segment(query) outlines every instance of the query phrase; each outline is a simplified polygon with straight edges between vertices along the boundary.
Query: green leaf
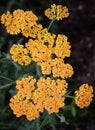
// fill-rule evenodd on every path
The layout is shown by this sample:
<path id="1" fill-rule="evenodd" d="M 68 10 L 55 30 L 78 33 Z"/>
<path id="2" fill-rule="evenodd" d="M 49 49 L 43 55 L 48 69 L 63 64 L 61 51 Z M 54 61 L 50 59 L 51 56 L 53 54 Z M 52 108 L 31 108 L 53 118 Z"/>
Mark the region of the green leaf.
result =
<path id="1" fill-rule="evenodd" d="M 31 123 L 30 121 L 30 127 L 29 125 L 30 130 L 34 129 L 35 127 L 35 121 L 34 119 Z"/>
<path id="2" fill-rule="evenodd" d="M 36 118 L 36 130 L 41 130 L 40 123 L 39 117 L 37 120 Z"/>
<path id="3" fill-rule="evenodd" d="M 74 106 L 71 107 L 71 112 L 74 118 L 76 115 L 76 110 Z"/>
<path id="4" fill-rule="evenodd" d="M 60 117 L 60 121 L 61 123 L 65 122 L 65 118 L 62 114 Z"/>
<path id="5" fill-rule="evenodd" d="M 21 70 L 21 66 L 16 63 L 12 61 L 12 63 L 19 72 Z"/>
<path id="6" fill-rule="evenodd" d="M 14 83 L 8 83 L 10 84 L 0 85 L 0 89 L 4 89 L 9 87 Z"/>
<path id="7" fill-rule="evenodd" d="M 11 89 L 10 88 L 9 93 L 12 95 L 10 96 L 14 96 L 17 92 L 17 90 Z"/>
<path id="8" fill-rule="evenodd" d="M 52 130 L 56 130 L 55 123 L 54 125 L 55 121 L 53 115 L 48 115 L 49 122 L 51 127 L 52 127 Z"/>
<path id="9" fill-rule="evenodd" d="M 41 124 L 41 127 L 43 127 L 49 124 L 48 115 L 44 117 L 44 119 Z"/>
<path id="10" fill-rule="evenodd" d="M 20 38 L 17 43 L 18 44 L 22 43 L 22 42 L 24 39 L 25 38 Z"/>
<path id="11" fill-rule="evenodd" d="M 42 75 L 40 66 L 37 65 L 36 68 L 38 78 L 39 77 L 43 76 Z"/>

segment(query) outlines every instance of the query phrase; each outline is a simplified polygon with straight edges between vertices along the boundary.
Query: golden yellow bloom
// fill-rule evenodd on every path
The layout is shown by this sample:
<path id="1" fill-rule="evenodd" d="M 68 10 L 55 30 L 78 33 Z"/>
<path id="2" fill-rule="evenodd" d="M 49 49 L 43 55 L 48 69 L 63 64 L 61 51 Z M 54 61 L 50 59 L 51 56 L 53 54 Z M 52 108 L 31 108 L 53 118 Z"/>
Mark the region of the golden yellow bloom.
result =
<path id="1" fill-rule="evenodd" d="M 10 25 L 12 20 L 12 16 L 10 12 L 8 10 L 7 13 L 2 15 L 1 18 L 1 23 L 5 25 L 5 27 L 9 26 Z"/>
<path id="2" fill-rule="evenodd" d="M 28 43 L 26 43 L 26 47 L 30 54 L 31 54 L 32 60 L 39 63 L 44 62 L 50 59 L 52 50 L 47 47 L 47 46 L 43 44 L 44 43 L 38 40 L 34 40 L 30 39 Z"/>
<path id="3" fill-rule="evenodd" d="M 9 11 L 7 13 L 2 15 L 1 18 L 1 23 L 5 25 L 6 28 L 8 33 L 12 34 L 16 34 L 20 33 L 21 29 L 20 31 L 21 26 L 23 28 L 25 25 L 24 14 L 23 16 L 24 12 L 24 11 L 19 9 L 17 10 L 15 10 L 12 15 Z M 6 19 L 9 23 L 10 24 L 6 24 L 6 20 L 5 22 Z M 8 17 L 9 16 L 11 17 Z"/>
<path id="4" fill-rule="evenodd" d="M 10 104 L 9 104 L 11 108 L 12 109 L 14 114 L 18 117 L 23 116 L 21 115 L 26 115 L 27 119 L 31 121 L 31 120 L 35 120 L 34 119 L 39 117 L 39 109 L 37 108 L 35 102 L 34 104 L 32 100 L 34 89 L 35 91 L 35 87 L 34 85 L 36 81 L 32 76 L 28 76 L 27 78 L 23 78 L 22 80 L 18 80 L 16 83 L 16 87 L 18 90 L 17 94 L 10 99 Z"/>
<path id="5" fill-rule="evenodd" d="M 13 12 L 13 17 L 12 22 L 10 26 L 14 27 L 18 27 L 16 28 L 20 30 L 19 31 L 18 33 L 22 32 L 20 31 L 23 30 L 26 25 L 26 23 L 24 15 L 24 11 L 20 9 L 18 9 Z M 13 34 L 15 33 L 14 31 Z"/>
<path id="6" fill-rule="evenodd" d="M 25 15 L 26 26 L 32 27 L 36 22 L 38 19 L 36 15 L 31 11 L 25 11 L 24 15 Z"/>
<path id="7" fill-rule="evenodd" d="M 70 43 L 66 40 L 68 40 L 66 36 L 61 34 L 58 35 L 58 36 L 50 34 L 47 30 L 48 29 L 43 29 L 42 31 L 38 33 L 37 38 L 37 40 L 34 40 L 30 39 L 29 42 L 26 43 L 26 47 L 29 52 L 31 56 L 33 61 L 37 62 L 38 65 L 42 67 L 41 68 L 42 74 L 46 74 L 48 75 L 52 73 L 54 77 L 56 77 L 67 78 L 72 76 L 74 72 L 72 66 L 69 64 L 67 64 L 63 63 L 63 59 L 66 57 L 69 57 L 71 52 L 70 49 L 71 48 Z"/>
<path id="8" fill-rule="evenodd" d="M 26 48 L 31 52 L 29 53 L 33 56 L 32 57 L 35 57 L 32 55 L 36 55 L 34 56 L 37 57 L 41 55 L 42 55 L 43 61 L 49 61 L 47 60 L 50 59 L 48 60 L 52 59 L 52 54 L 55 54 L 57 58 L 58 57 L 64 59 L 65 57 L 69 57 L 70 55 L 70 51 L 71 53 L 70 48 L 71 48 L 70 44 L 67 40 L 67 37 L 64 35 L 59 34 L 56 38 L 56 35 L 53 34 L 53 35 L 48 32 L 47 29 L 44 29 L 40 31 L 37 36 L 37 40 L 29 40 L 28 44 L 27 42 L 26 44 Z M 44 58 L 44 57 L 46 54 L 48 58 L 46 58 L 46 60 Z M 42 61 L 40 57 L 39 61 Z M 35 62 L 35 59 L 34 60 Z M 36 61 L 37 63 L 37 60 Z"/>
<path id="9" fill-rule="evenodd" d="M 45 14 L 48 18 L 52 20 L 53 19 L 62 20 L 63 18 L 67 18 L 69 15 L 68 8 L 66 6 L 58 5 L 53 4 L 53 5 L 50 6 L 52 7 L 45 10 Z"/>
<path id="10" fill-rule="evenodd" d="M 29 76 L 25 78 L 20 79 L 22 80 L 17 80 L 16 83 L 16 89 L 20 91 L 18 92 L 22 92 L 24 96 L 28 99 L 30 99 L 32 96 L 32 92 L 33 92 L 35 88 L 34 85 L 36 81 L 35 78 L 34 80 L 32 76 Z"/>
<path id="11" fill-rule="evenodd" d="M 37 83 L 38 88 L 35 90 L 33 100 L 36 104 L 39 102 L 40 102 L 40 106 L 42 103 L 42 106 L 50 113 L 48 114 L 53 113 L 55 112 L 56 113 L 58 112 L 60 108 L 64 106 L 64 102 L 65 98 L 63 97 L 66 92 L 66 91 L 68 87 L 68 85 L 65 80 L 61 80 L 57 79 L 58 80 L 51 80 L 49 77 L 45 79 L 44 78 L 40 78 Z"/>
<path id="12" fill-rule="evenodd" d="M 72 76 L 74 72 L 72 66 L 70 64 L 66 64 L 61 60 L 63 59 L 55 58 L 56 59 L 52 60 L 51 64 L 53 77 L 59 77 L 64 78 L 68 78 Z"/>
<path id="13" fill-rule="evenodd" d="M 60 34 L 57 36 L 56 43 L 56 44 L 54 48 L 54 53 L 55 53 L 57 57 L 62 58 L 69 57 L 71 52 L 70 50 L 71 46 L 69 42 L 67 40 L 69 39 L 64 35 Z"/>
<path id="14" fill-rule="evenodd" d="M 79 90 L 75 91 L 75 102 L 77 106 L 81 108 L 88 107 L 90 105 L 90 101 L 91 102 L 94 95 L 93 94 L 93 87 L 88 85 L 89 84 L 84 84 L 80 86 Z"/>
<path id="15" fill-rule="evenodd" d="M 51 64 L 50 64 L 52 60 L 51 59 L 49 63 L 49 61 L 47 62 L 45 62 L 39 63 L 37 64 L 41 66 L 41 70 L 42 74 L 50 75 L 51 73 Z"/>
<path id="16" fill-rule="evenodd" d="M 26 26 L 22 31 L 23 36 L 28 37 L 36 38 L 39 32 L 40 33 L 42 29 L 43 28 L 41 24 L 34 24 L 32 27 Z"/>
<path id="17" fill-rule="evenodd" d="M 10 104 L 9 105 L 13 111 L 14 114 L 18 117 L 25 115 L 28 120 L 33 120 L 39 117 L 40 115 L 39 113 L 44 111 L 45 108 L 47 110 L 49 114 L 58 112 L 60 108 L 64 106 L 64 102 L 65 98 L 63 97 L 67 91 L 68 85 L 65 80 L 61 80 L 59 79 L 55 80 L 51 80 L 49 77 L 45 79 L 46 78 L 41 78 L 37 81 L 31 76 L 29 76 L 20 80 L 17 80 L 16 85 L 17 90 L 18 90 L 17 94 L 13 96 L 10 100 Z"/>
<path id="18" fill-rule="evenodd" d="M 14 44 L 13 45 L 10 50 L 10 53 L 13 61 L 17 62 L 21 65 L 25 65 L 26 66 L 30 64 L 31 60 L 30 56 L 29 58 L 29 53 L 27 49 L 23 47 L 25 46 L 18 44 L 19 45 Z"/>
<path id="19" fill-rule="evenodd" d="M 7 32 L 11 34 L 18 34 L 26 27 L 30 27 L 30 28 L 36 23 L 37 19 L 36 15 L 34 15 L 32 11 L 24 11 L 26 12 L 22 11 L 24 10 L 18 9 L 14 11 L 12 15 L 9 11 L 7 13 L 2 15 L 1 18 L 1 23 L 5 25 Z"/>
<path id="20" fill-rule="evenodd" d="M 54 77 L 69 78 L 70 77 L 74 74 L 73 67 L 69 64 L 65 64 L 61 58 L 57 58 L 53 59 L 49 60 L 51 61 L 45 62 L 39 63 L 39 64 L 41 67 L 42 74 L 45 74 L 50 75 L 52 72 L 53 76 Z"/>
<path id="21" fill-rule="evenodd" d="M 54 44 L 56 36 L 55 34 L 51 34 L 50 31 L 49 33 L 47 28 L 45 28 L 40 32 L 39 32 L 37 37 L 39 41 L 40 42 L 47 46 L 48 48 L 52 48 Z"/>

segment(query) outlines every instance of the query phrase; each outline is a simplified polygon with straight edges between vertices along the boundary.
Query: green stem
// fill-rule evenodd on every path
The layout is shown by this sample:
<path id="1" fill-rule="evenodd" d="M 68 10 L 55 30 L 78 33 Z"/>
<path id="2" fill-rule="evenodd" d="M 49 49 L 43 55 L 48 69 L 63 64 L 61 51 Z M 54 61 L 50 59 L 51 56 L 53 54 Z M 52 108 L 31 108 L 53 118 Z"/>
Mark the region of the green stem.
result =
<path id="1" fill-rule="evenodd" d="M 17 4 L 16 3 L 16 1 L 10 0 L 8 4 L 8 6 L 6 10 L 9 11 L 12 9 L 13 5 Z"/>
<path id="2" fill-rule="evenodd" d="M 0 61 L 2 61 L 9 60 L 9 62 L 11 58 L 10 54 L 6 54 L 6 56 L 5 57 L 0 59 Z"/>
<path id="3" fill-rule="evenodd" d="M 49 30 L 50 29 L 52 25 L 55 20 L 54 18 L 50 23 L 48 27 L 48 32 Z"/>
<path id="4" fill-rule="evenodd" d="M 60 119 L 60 122 L 66 122 L 65 117 L 63 115 L 59 116 L 56 112 L 56 116 Z"/>
<path id="5" fill-rule="evenodd" d="M 0 89 L 4 89 L 9 87 L 14 83 L 16 82 L 11 82 L 11 83 L 0 86 Z"/>
<path id="6" fill-rule="evenodd" d="M 42 77 L 42 75 L 41 71 L 40 66 L 37 65 L 36 67 L 37 75 L 38 77 Z"/>
<path id="7" fill-rule="evenodd" d="M 74 96 L 64 95 L 64 97 L 70 98 L 74 98 Z"/>
<path id="8" fill-rule="evenodd" d="M 59 114 L 55 113 L 56 116 L 60 119 L 60 118 Z"/>
<path id="9" fill-rule="evenodd" d="M 52 127 L 52 130 L 56 130 L 53 119 L 52 120 L 52 115 L 48 115 L 51 127 Z"/>
<path id="10" fill-rule="evenodd" d="M 4 76 L 0 76 L 0 78 L 7 79 L 5 80 L 14 81 Z"/>
<path id="11" fill-rule="evenodd" d="M 5 58 L 0 59 L 0 61 L 11 60 L 9 59 L 5 57 Z"/>

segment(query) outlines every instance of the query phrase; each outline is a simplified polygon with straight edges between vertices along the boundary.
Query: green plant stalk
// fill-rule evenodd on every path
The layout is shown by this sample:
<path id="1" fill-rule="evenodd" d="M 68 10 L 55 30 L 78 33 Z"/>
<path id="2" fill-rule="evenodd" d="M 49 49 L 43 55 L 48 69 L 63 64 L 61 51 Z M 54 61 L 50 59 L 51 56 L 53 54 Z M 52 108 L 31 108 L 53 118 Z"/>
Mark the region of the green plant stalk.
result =
<path id="1" fill-rule="evenodd" d="M 56 128 L 54 124 L 53 125 L 53 121 L 51 115 L 48 114 L 49 122 L 50 120 L 50 125 L 52 128 L 52 130 L 56 130 Z"/>
<path id="2" fill-rule="evenodd" d="M 41 71 L 40 66 L 36 65 L 37 76 L 40 77 L 42 77 L 42 75 Z"/>
<path id="3" fill-rule="evenodd" d="M 63 96 L 69 98 L 74 98 L 74 96 L 66 95 Z"/>
<path id="4" fill-rule="evenodd" d="M 0 76 L 0 78 L 2 78 L 8 80 L 12 82 L 13 80 L 8 78 L 4 76 Z"/>
<path id="5" fill-rule="evenodd" d="M 0 86 L 0 89 L 4 89 L 9 87 L 16 82 L 15 81 L 11 82 L 11 83 Z"/>
<path id="6" fill-rule="evenodd" d="M 54 22 L 55 20 L 54 18 L 50 23 L 48 27 L 48 32 Z"/>

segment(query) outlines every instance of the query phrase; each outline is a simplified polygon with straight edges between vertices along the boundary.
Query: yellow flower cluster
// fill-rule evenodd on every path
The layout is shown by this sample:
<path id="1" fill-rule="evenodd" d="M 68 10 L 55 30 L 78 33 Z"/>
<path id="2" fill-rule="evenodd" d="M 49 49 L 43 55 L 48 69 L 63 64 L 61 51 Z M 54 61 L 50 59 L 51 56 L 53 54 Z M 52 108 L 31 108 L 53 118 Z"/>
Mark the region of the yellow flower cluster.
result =
<path id="1" fill-rule="evenodd" d="M 46 74 L 48 75 L 52 73 L 53 75 L 53 77 L 57 77 L 66 78 L 71 77 L 74 72 L 73 73 L 73 69 L 71 65 L 69 64 L 65 64 L 63 61 L 63 60 L 65 57 L 69 57 L 70 55 L 70 49 L 71 47 L 68 41 L 67 42 L 67 37 L 64 35 L 59 34 L 58 36 L 52 35 L 46 30 L 48 29 L 44 29 L 41 33 L 38 34 L 38 38 L 39 39 L 35 40 L 30 39 L 28 43 L 26 43 L 26 47 L 30 54 L 31 54 L 32 60 L 36 62 L 41 66 L 42 74 Z"/>
<path id="2" fill-rule="evenodd" d="M 63 97 L 66 92 L 68 85 L 65 80 L 61 80 L 57 79 L 58 80 L 52 80 L 49 78 L 43 79 L 45 78 L 41 78 L 36 82 L 36 80 L 31 76 L 26 77 L 28 78 L 23 78 L 22 80 L 18 80 L 16 83 L 16 87 L 18 91 L 17 94 L 10 99 L 10 104 L 9 104 L 14 113 L 17 117 L 19 117 L 23 115 L 26 115 L 27 119 L 31 121 L 40 116 L 40 112 L 43 112 L 45 108 L 47 110 L 49 114 L 58 112 L 61 107 L 64 106 L 64 102 L 65 98 Z M 35 85 L 35 83 L 36 84 L 36 88 Z"/>
<path id="3" fill-rule="evenodd" d="M 41 29 L 43 30 L 39 32 L 37 36 L 36 34 L 34 37 L 36 36 L 36 39 L 31 39 L 25 44 L 25 48 L 24 49 L 23 45 L 13 45 L 11 49 L 10 50 L 10 54 L 12 55 L 12 59 L 16 62 L 17 62 L 22 65 L 29 65 L 31 61 L 33 61 L 37 62 L 38 65 L 42 67 L 41 68 L 42 74 L 46 74 L 48 75 L 52 73 L 53 75 L 53 77 L 57 77 L 66 78 L 71 77 L 74 72 L 72 66 L 70 64 L 66 64 L 64 63 L 64 59 L 65 57 L 69 57 L 71 52 L 70 49 L 71 48 L 70 43 L 66 40 L 68 40 L 66 36 L 61 34 L 60 34 L 57 36 L 54 34 L 49 33 L 47 29 L 45 28 L 46 29 Z"/>
<path id="4" fill-rule="evenodd" d="M 52 59 L 51 67 L 52 69 L 53 77 L 56 77 L 67 78 L 72 76 L 74 72 L 73 73 L 73 69 L 71 65 L 67 63 L 66 65 L 62 60 L 62 59 L 57 58 L 53 60 Z"/>
<path id="5" fill-rule="evenodd" d="M 42 74 L 46 74 L 48 75 L 52 73 L 54 77 L 59 77 L 66 78 L 71 77 L 73 73 L 73 69 L 71 65 L 67 64 L 64 63 L 63 59 L 70 56 L 70 49 L 71 47 L 66 36 L 61 34 L 60 33 L 57 37 L 55 34 L 51 34 L 48 30 L 47 28 L 42 28 L 44 27 L 40 24 L 37 24 L 37 18 L 33 13 L 32 11 L 24 11 L 20 9 L 13 11 L 13 15 L 9 12 L 6 13 L 1 16 L 1 20 L 2 24 L 4 24 L 6 28 L 8 33 L 13 34 L 17 34 L 21 32 L 25 37 L 30 37 L 34 39 L 30 39 L 25 45 L 25 47 L 22 45 L 13 45 L 10 50 L 10 54 L 12 55 L 12 61 L 13 59 L 16 63 L 17 62 L 22 65 L 28 65 L 33 61 L 37 62 L 37 64 L 41 66 Z M 52 7 L 57 9 L 57 14 L 60 14 L 61 17 L 62 13 L 63 12 L 66 12 L 65 7 L 64 7 L 60 5 L 56 6 L 53 3 Z M 64 13 L 64 17 L 65 17 L 65 13 Z M 59 12 L 61 13 L 58 13 Z"/>
<path id="6" fill-rule="evenodd" d="M 41 32 L 43 28 L 41 24 L 39 24 L 35 23 L 32 27 L 28 27 L 28 26 L 23 29 L 22 32 L 23 36 L 28 37 L 36 38 L 39 32 L 40 33 Z"/>
<path id="7" fill-rule="evenodd" d="M 34 89 L 35 89 L 34 85 L 36 81 L 32 76 L 30 76 L 26 78 L 21 79 L 23 80 L 18 80 L 16 83 L 16 87 L 18 91 L 17 94 L 10 99 L 10 104 L 9 104 L 11 108 L 12 109 L 14 114 L 18 117 L 23 116 L 21 115 L 26 115 L 26 116 L 28 120 L 32 120 L 38 117 L 39 117 L 39 112 L 36 107 L 35 104 L 32 103 L 32 98 Z"/>
<path id="8" fill-rule="evenodd" d="M 51 35 L 47 30 L 48 29 L 46 29 L 42 30 L 38 35 L 38 38 L 35 40 L 30 39 L 28 43 L 26 43 L 26 47 L 29 51 L 31 55 L 33 61 L 34 60 L 36 62 L 40 63 L 43 62 L 48 61 L 50 59 L 52 51 L 52 49 L 54 42 L 55 35 Z"/>
<path id="9" fill-rule="evenodd" d="M 71 51 L 70 50 L 71 46 L 69 42 L 67 41 L 68 39 L 65 35 L 59 34 L 56 40 L 56 46 L 54 47 L 54 51 L 57 57 L 65 59 L 63 58 L 68 57 L 70 56 L 70 54 Z"/>
<path id="10" fill-rule="evenodd" d="M 11 56 L 14 61 L 20 63 L 18 64 L 25 65 L 26 66 L 30 64 L 31 60 L 31 57 L 29 57 L 29 53 L 27 49 L 23 47 L 25 46 L 18 44 L 19 45 L 13 44 L 10 50 L 10 54 L 13 56 Z"/>
<path id="11" fill-rule="evenodd" d="M 11 34 L 18 34 L 24 30 L 26 28 L 31 28 L 36 22 L 38 18 L 36 16 L 32 11 L 24 11 L 26 12 L 22 11 L 24 10 L 18 9 L 14 11 L 12 15 L 9 11 L 7 13 L 2 15 L 1 18 L 1 23 L 5 25 L 7 32 Z"/>
<path id="12" fill-rule="evenodd" d="M 79 90 L 75 91 L 75 103 L 76 103 L 78 107 L 82 108 L 87 107 L 89 106 L 91 101 L 92 101 L 93 95 L 93 87 L 88 85 L 89 84 L 84 84 L 80 86 Z"/>
<path id="13" fill-rule="evenodd" d="M 65 80 L 61 80 L 59 79 L 55 80 L 51 80 L 49 77 L 45 79 L 44 78 L 40 78 L 37 83 L 38 88 L 35 90 L 34 95 L 34 102 L 36 102 L 36 104 L 39 100 L 40 98 L 40 102 L 43 102 L 43 105 L 45 109 L 49 112 L 49 114 L 54 112 L 58 112 L 60 107 L 64 106 L 64 98 L 63 96 L 65 95 L 68 85 Z"/>
<path id="14" fill-rule="evenodd" d="M 50 6 L 52 7 L 45 10 L 45 14 L 49 19 L 54 20 L 52 19 L 61 20 L 64 18 L 67 18 L 69 15 L 68 8 L 66 6 L 58 5 L 53 4 L 53 5 Z"/>

